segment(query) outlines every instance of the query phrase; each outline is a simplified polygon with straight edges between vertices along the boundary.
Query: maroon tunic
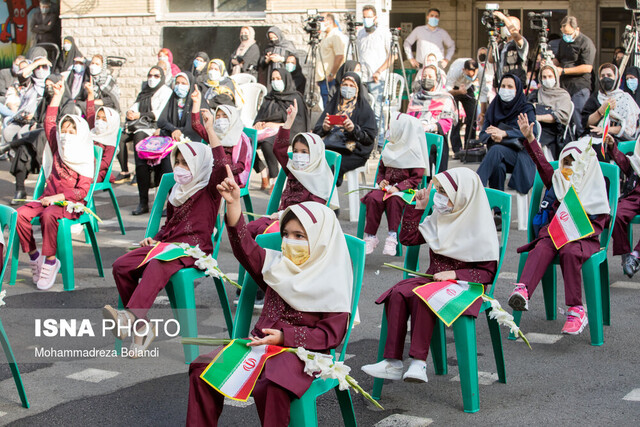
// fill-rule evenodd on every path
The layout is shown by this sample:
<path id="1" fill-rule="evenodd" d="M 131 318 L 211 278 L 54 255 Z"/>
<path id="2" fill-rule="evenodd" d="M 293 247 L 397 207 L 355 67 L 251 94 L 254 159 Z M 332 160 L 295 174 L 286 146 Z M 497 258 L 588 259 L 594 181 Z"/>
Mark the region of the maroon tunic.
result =
<path id="1" fill-rule="evenodd" d="M 433 331 L 437 318 L 435 314 L 413 291 L 416 287 L 434 280 L 419 277 L 402 280 L 386 291 L 376 300 L 376 304 L 384 303 L 387 316 L 387 338 L 384 354 L 384 358 L 402 360 L 403 356 L 405 337 L 407 333 L 407 320 L 411 319 L 411 341 L 409 356 L 419 360 L 426 360 Z M 477 262 L 465 262 L 437 254 L 429 249 L 430 265 L 425 274 L 433 274 L 445 271 L 455 271 L 458 280 L 466 281 L 488 285 L 493 282 L 497 269 L 497 261 Z M 418 210 L 413 206 L 407 206 L 404 213 L 402 226 L 400 234 L 400 242 L 404 245 L 412 246 L 426 243 L 419 229 L 419 224 L 424 211 Z M 462 314 L 477 317 L 483 300 L 478 299 Z"/>
<path id="2" fill-rule="evenodd" d="M 594 234 L 574 242 L 567 243 L 560 250 L 556 249 L 548 231 L 548 224 L 542 227 L 538 234 L 538 237 L 531 242 L 517 249 L 517 253 L 529 252 L 519 281 L 526 285 L 528 294 L 530 298 L 555 256 L 559 255 L 559 262 L 563 275 L 565 290 L 565 304 L 570 307 L 582 305 L 582 289 L 581 268 L 585 261 L 600 249 L 600 243 L 599 236 L 608 220 L 609 215 L 601 214 L 590 220 L 594 229 Z M 552 187 L 553 168 L 545 157 L 537 141 L 530 143 L 525 139 L 524 144 L 526 149 L 536 165 L 543 183 L 547 189 Z M 561 203 L 557 199 L 552 208 L 551 220 Z"/>
<path id="3" fill-rule="evenodd" d="M 61 194 L 63 194 L 66 201 L 78 202 L 86 204 L 84 200 L 92 183 L 92 178 L 83 176 L 67 166 L 62 160 L 58 152 L 56 132 L 56 120 L 59 108 L 49 106 L 47 110 L 44 123 L 44 129 L 53 157 L 51 172 L 47 179 L 43 193 L 40 198 Z M 31 220 L 36 217 L 40 217 L 41 226 L 43 237 L 42 254 L 46 256 L 52 256 L 56 255 L 57 241 L 58 220 L 63 218 L 76 219 L 81 215 L 77 213 L 70 213 L 63 207 L 52 205 L 45 208 L 39 202 L 30 202 L 17 209 L 18 214 L 17 231 L 23 251 L 28 252 L 36 250 L 36 245 L 33 235 Z"/>
<path id="4" fill-rule="evenodd" d="M 348 325 L 349 313 L 314 313 L 297 311 L 287 304 L 264 280 L 262 274 L 266 253 L 249 235 L 242 217 L 236 227 L 228 227 L 229 237 L 234 255 L 265 293 L 265 303 L 264 308 L 251 334 L 258 337 L 263 337 L 262 329 L 266 328 L 277 329 L 283 331 L 284 347 L 303 347 L 311 351 L 326 352 L 338 346 L 343 340 Z M 290 400 L 294 397 L 302 397 L 315 378 L 304 373 L 304 364 L 295 354 L 282 353 L 267 360 L 253 394 L 260 417 L 264 425 L 288 425 Z M 190 387 L 187 425 L 215 425 L 222 410 L 223 396 L 198 378 L 213 358 L 222 349 L 219 348 L 207 355 L 198 357 L 190 366 Z M 270 399 L 274 403 L 273 408 L 265 403 Z M 256 394 L 256 389 L 267 391 Z"/>
<path id="5" fill-rule="evenodd" d="M 100 169 L 97 181 L 99 183 L 103 182 L 115 153 L 115 147 L 102 144 L 94 141 L 94 145 L 96 145 L 102 148 L 103 152 L 101 160 Z M 87 100 L 86 107 L 86 116 L 89 127 L 92 130 L 95 126 L 95 117 L 96 111 L 95 107 L 94 100 Z M 111 178 L 115 179 L 114 177 Z"/>
<path id="6" fill-rule="evenodd" d="M 631 253 L 631 247 L 628 234 L 631 221 L 635 216 L 640 214 L 640 185 L 636 185 L 630 193 L 620 198 L 618 204 L 614 226 L 612 234 L 613 243 L 613 255 L 619 255 Z M 625 175 L 629 178 L 633 176 L 634 172 L 628 157 L 618 150 L 617 146 L 609 146 L 609 153 Z M 633 250 L 640 251 L 640 241 Z"/>

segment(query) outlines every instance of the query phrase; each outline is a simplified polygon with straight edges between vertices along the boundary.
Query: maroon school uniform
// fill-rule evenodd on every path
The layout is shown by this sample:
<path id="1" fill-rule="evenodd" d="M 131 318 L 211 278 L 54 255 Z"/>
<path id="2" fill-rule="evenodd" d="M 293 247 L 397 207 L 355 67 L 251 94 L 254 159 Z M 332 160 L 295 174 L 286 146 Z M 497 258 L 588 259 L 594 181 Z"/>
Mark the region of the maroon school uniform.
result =
<path id="1" fill-rule="evenodd" d="M 386 212 L 389 231 L 396 232 L 401 222 L 403 210 L 407 204 L 399 197 L 391 197 L 383 201 L 383 198 L 386 193 L 381 190 L 373 190 L 364 196 L 361 200 L 366 206 L 366 214 L 365 233 L 372 235 L 377 233 L 381 220 L 382 214 Z M 390 186 L 395 186 L 400 192 L 409 189 L 417 189 L 422 179 L 425 170 L 424 168 L 402 169 L 385 166 L 381 159 L 378 168 L 378 172 L 376 182 L 379 185 L 383 180 L 387 180 Z"/>
<path id="2" fill-rule="evenodd" d="M 631 221 L 635 216 L 640 214 L 640 185 L 636 185 L 630 193 L 619 199 L 612 236 L 613 255 L 621 255 L 631 253 L 631 248 L 628 233 Z M 609 146 L 609 153 L 625 175 L 629 178 L 635 174 L 628 157 L 618 150 L 617 146 Z M 640 241 L 633 250 L 640 251 Z"/>
<path id="3" fill-rule="evenodd" d="M 65 200 L 83 203 L 92 183 L 92 178 L 81 175 L 66 165 L 62 160 L 58 152 L 57 131 L 56 120 L 59 108 L 48 106 L 44 123 L 44 129 L 53 157 L 51 172 L 46 181 L 44 191 L 40 198 L 64 193 Z M 39 202 L 30 202 L 18 208 L 17 232 L 23 251 L 28 252 L 36 250 L 36 244 L 33 235 L 31 220 L 36 217 L 40 217 L 41 228 L 43 237 L 42 250 L 42 256 L 52 256 L 56 255 L 57 241 L 58 220 L 63 218 L 76 219 L 81 215 L 77 213 L 69 213 L 64 207 L 52 205 L 45 208 Z"/>
<path id="4" fill-rule="evenodd" d="M 311 351 L 326 352 L 338 346 L 344 338 L 348 324 L 349 313 L 321 313 L 301 312 L 292 308 L 271 288 L 264 281 L 262 271 L 266 252 L 249 235 L 242 217 L 236 227 L 228 227 L 229 239 L 235 256 L 265 293 L 265 301 L 264 308 L 251 334 L 258 337 L 263 337 L 262 329 L 267 328 L 277 329 L 283 331 L 284 347 L 303 347 Z M 262 424 L 268 426 L 287 426 L 289 422 L 290 401 L 294 398 L 300 398 L 307 390 L 315 378 L 304 373 L 304 363 L 293 353 L 282 353 L 268 359 L 252 393 Z M 200 375 L 222 347 L 208 354 L 199 357 L 190 364 L 190 385 L 188 411 L 186 424 L 190 426 L 216 426 L 224 405 L 224 396 L 200 379 Z"/>
<path id="5" fill-rule="evenodd" d="M 94 141 L 94 145 L 101 147 L 103 150 L 103 152 L 101 160 L 100 169 L 97 181 L 99 183 L 103 182 L 114 155 L 115 155 L 115 147 L 102 144 Z M 95 126 L 95 116 L 96 112 L 94 100 L 88 100 L 86 104 L 86 116 L 89 127 L 92 130 Z"/>
<path id="6" fill-rule="evenodd" d="M 520 283 L 525 284 L 530 298 L 555 256 L 559 255 L 559 263 L 562 271 L 565 290 L 565 304 L 570 307 L 582 305 L 582 287 L 581 268 L 585 261 L 600 249 L 600 243 L 599 236 L 608 220 L 609 215 L 601 214 L 590 220 L 594 230 L 594 234 L 576 241 L 565 244 L 560 250 L 556 249 L 548 231 L 548 224 L 542 227 L 535 240 L 517 249 L 517 253 L 528 252 L 528 256 L 520 278 Z M 524 146 L 535 163 L 543 183 L 547 189 L 552 187 L 553 168 L 546 159 L 537 141 L 530 143 L 525 139 Z M 553 206 L 550 216 L 550 221 L 560 205 L 557 199 Z"/>
<path id="7" fill-rule="evenodd" d="M 289 159 L 287 152 L 290 145 L 290 130 L 281 127 L 276 137 L 273 149 L 274 154 L 286 174 L 287 178 L 281 197 L 281 201 L 279 207 L 279 211 L 283 211 L 290 206 L 307 201 L 314 201 L 325 205 L 327 201 L 315 195 L 305 188 L 289 170 L 287 166 Z M 264 233 L 267 228 L 276 220 L 270 218 L 264 217 L 248 223 L 247 227 L 254 240 L 257 235 Z"/>
<path id="8" fill-rule="evenodd" d="M 216 187 L 226 176 L 225 162 L 222 147 L 212 148 L 214 163 L 208 185 L 194 194 L 180 206 L 176 207 L 167 202 L 167 218 L 164 225 L 153 238 L 157 241 L 186 243 L 192 246 L 198 245 L 202 251 L 208 254 L 212 253 L 213 247 L 211 237 L 220 205 L 221 197 Z M 184 257 L 168 262 L 152 260 L 138 269 L 138 266 L 153 247 L 149 246 L 136 249 L 118 258 L 113 265 L 113 275 L 121 298 L 125 307 L 140 318 L 144 318 L 160 290 L 164 288 L 173 274 L 183 268 L 194 266 L 195 260 L 190 257 Z"/>
<path id="9" fill-rule="evenodd" d="M 418 360 L 426 360 L 433 331 L 437 318 L 435 314 L 412 290 L 430 281 L 424 278 L 412 278 L 401 281 L 383 293 L 375 302 L 379 304 L 384 303 L 387 317 L 387 337 L 384 353 L 384 358 L 402 360 L 405 340 L 407 332 L 407 320 L 411 319 L 411 341 L 409 356 Z M 492 283 L 497 270 L 497 261 L 477 262 L 465 262 L 437 254 L 429 250 L 430 265 L 425 273 L 430 274 L 446 271 L 455 271 L 458 280 L 487 284 Z M 407 206 L 403 216 L 402 226 L 399 237 L 400 243 L 404 245 L 420 245 L 426 243 L 418 228 L 423 212 L 422 210 L 416 210 L 414 206 Z M 478 299 L 462 314 L 477 317 L 483 300 Z"/>

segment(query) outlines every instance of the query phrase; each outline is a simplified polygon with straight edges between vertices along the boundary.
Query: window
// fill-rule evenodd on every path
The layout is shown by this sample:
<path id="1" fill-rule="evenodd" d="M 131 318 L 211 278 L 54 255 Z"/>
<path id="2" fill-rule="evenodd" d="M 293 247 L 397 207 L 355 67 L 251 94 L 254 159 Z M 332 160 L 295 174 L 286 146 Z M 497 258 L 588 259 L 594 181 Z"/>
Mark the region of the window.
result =
<path id="1" fill-rule="evenodd" d="M 180 13 L 189 12 L 262 12 L 266 10 L 266 0 L 191 0 L 187 1 L 181 0 L 168 0 L 168 11 L 172 13 L 176 12 Z"/>

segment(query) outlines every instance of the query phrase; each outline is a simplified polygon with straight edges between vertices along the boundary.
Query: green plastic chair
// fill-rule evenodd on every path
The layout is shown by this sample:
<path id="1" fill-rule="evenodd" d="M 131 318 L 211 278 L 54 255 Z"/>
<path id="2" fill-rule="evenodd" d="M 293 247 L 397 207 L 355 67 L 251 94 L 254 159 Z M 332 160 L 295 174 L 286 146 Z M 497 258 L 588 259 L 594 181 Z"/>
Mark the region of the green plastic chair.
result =
<path id="1" fill-rule="evenodd" d="M 247 178 L 245 186 L 241 188 L 241 197 L 244 201 L 246 211 L 253 213 L 253 207 L 252 202 L 249 191 L 249 186 L 251 174 L 253 170 L 253 166 L 255 162 L 256 157 L 256 153 L 258 142 L 257 130 L 252 128 L 248 128 L 244 127 L 243 131 L 252 141 L 253 152 L 251 164 Z M 252 220 L 251 216 L 249 220 Z"/>
<path id="2" fill-rule="evenodd" d="M 182 337 L 198 337 L 198 331 L 195 296 L 194 291 L 194 281 L 206 276 L 202 270 L 195 268 L 184 268 L 171 276 L 165 290 L 169 299 L 174 316 L 180 324 L 180 333 Z M 173 173 L 164 173 L 158 188 L 144 237 L 152 237 L 156 235 L 160 227 L 165 201 L 175 182 Z M 213 278 L 223 311 L 227 328 L 230 335 L 233 328 L 232 316 L 226 291 L 221 279 Z M 199 345 L 183 345 L 186 365 L 190 363 L 199 355 Z M 115 348 L 119 353 L 123 342 L 116 338 Z M 119 297 L 118 305 L 120 309 L 124 307 Z M 215 238 L 212 234 L 212 242 Z"/>
<path id="3" fill-rule="evenodd" d="M 624 141 L 618 143 L 618 150 L 627 155 L 633 154 L 635 148 L 636 140 L 632 141 Z M 628 233 L 630 244 L 633 248 L 633 232 L 631 224 L 640 224 L 640 215 L 636 215 L 631 221 L 629 226 Z"/>
<path id="4" fill-rule="evenodd" d="M 3 262 L 0 274 L 0 291 L 7 268 L 12 246 L 16 238 L 17 211 L 10 207 L 4 205 L 0 205 L 0 233 L 4 232 L 5 228 L 9 228 L 9 236 L 6 242 L 6 255 Z M 14 379 L 22 404 L 23 408 L 29 408 L 30 405 L 27 398 L 25 389 L 17 363 L 1 320 L 0 321 L 0 342 L 2 346 Z"/>
<path id="5" fill-rule="evenodd" d="M 321 395 L 331 390 L 335 390 L 340 406 L 345 426 L 356 426 L 356 419 L 351 397 L 349 390 L 340 391 L 338 387 L 338 381 L 333 379 L 327 380 L 315 379 L 305 394 L 299 399 L 294 399 L 291 404 L 291 426 L 318 426 L 316 399 Z M 358 303 L 362 284 L 365 264 L 365 241 L 349 235 L 345 236 L 351 259 L 354 275 L 352 308 L 349 323 L 340 354 L 336 359 L 340 361 L 344 361 Z M 234 322 L 233 338 L 243 338 L 249 336 L 254 303 L 257 289 L 257 285 L 250 275 L 245 276 Z M 275 250 L 281 250 L 281 237 L 279 233 L 271 233 L 258 236 L 256 240 L 262 247 Z"/>
<path id="6" fill-rule="evenodd" d="M 452 325 L 456 349 L 464 411 L 471 413 L 479 411 L 479 392 L 476 331 L 476 318 L 462 315 Z M 489 297 L 493 297 L 499 274 L 501 270 L 507 246 L 511 217 L 511 196 L 498 190 L 485 188 L 491 208 L 500 208 L 502 229 L 498 267 L 493 282 L 486 293 Z M 444 375 L 448 374 L 445 325 L 438 318 L 430 345 L 434 368 L 436 375 Z M 490 333 L 496 364 L 499 382 L 506 383 L 506 374 L 503 348 L 499 325 L 495 319 L 489 319 L 490 304 L 484 301 L 479 312 L 485 312 Z M 419 271 L 419 256 L 420 246 L 409 246 L 405 258 L 405 268 L 415 271 Z M 378 361 L 382 361 L 387 335 L 387 322 L 386 313 L 383 309 L 383 315 L 378 353 Z M 372 394 L 373 399 L 380 400 L 384 379 L 375 378 Z M 423 220 L 430 212 L 433 202 L 434 188 L 431 192 L 430 200 L 423 216 Z M 404 273 L 403 279 L 409 278 L 408 273 Z"/>
<path id="7" fill-rule="evenodd" d="M 120 128 L 117 139 L 116 149 L 110 163 L 106 174 L 102 182 L 97 182 L 95 185 L 95 192 L 102 191 L 102 192 L 107 191 L 108 192 L 119 223 L 122 236 L 126 234 L 124 225 L 119 206 L 114 190 L 110 181 L 114 161 L 118 153 L 120 145 L 120 141 L 122 133 L 122 128 Z M 92 217 L 92 224 L 96 232 L 99 232 L 98 222 Z M 92 197 L 90 209 L 97 214 L 95 203 L 95 201 Z"/>
<path id="8" fill-rule="evenodd" d="M 600 236 L 601 249 L 589 258 L 582 266 L 582 272 L 592 346 L 603 346 L 603 325 L 610 325 L 610 301 L 609 278 L 607 251 L 613 228 L 611 223 L 603 231 Z M 560 262 L 557 255 L 541 280 L 547 320 L 556 320 L 557 297 L 556 286 L 556 265 Z M 604 176 L 608 181 L 608 195 L 611 212 L 611 218 L 615 218 L 619 193 L 620 170 L 616 165 L 599 162 Z M 527 234 L 529 243 L 534 240 L 532 221 L 539 208 L 543 193 L 543 183 L 538 173 L 536 173 L 530 205 Z M 518 275 L 519 280 L 529 253 L 524 252 L 520 256 Z M 523 311 L 514 311 L 513 314 L 516 325 L 520 325 Z M 553 168 L 557 169 L 558 161 L 550 162 Z M 515 340 L 515 336 L 511 333 L 508 339 Z"/>
<path id="9" fill-rule="evenodd" d="M 99 277 L 104 277 L 104 274 L 100 251 L 92 224 L 92 217 L 88 214 L 82 213 L 79 218 L 74 220 L 65 218 L 58 220 L 57 247 L 56 255 L 61 263 L 61 272 L 65 291 L 71 291 L 75 289 L 75 284 L 73 248 L 71 230 L 71 226 L 78 224 L 83 225 L 86 235 L 88 235 L 94 253 L 94 257 L 97 265 Z M 94 146 L 95 169 L 93 182 L 84 200 L 87 206 L 91 206 L 97 178 L 100 170 L 100 160 L 103 152 L 102 147 Z M 19 249 L 19 239 L 14 239 L 12 250 L 12 259 L 10 285 L 15 285 L 18 267 Z M 41 168 L 33 198 L 37 199 L 42 195 L 45 185 L 44 168 Z M 34 225 L 40 225 L 39 216 L 30 221 Z"/>

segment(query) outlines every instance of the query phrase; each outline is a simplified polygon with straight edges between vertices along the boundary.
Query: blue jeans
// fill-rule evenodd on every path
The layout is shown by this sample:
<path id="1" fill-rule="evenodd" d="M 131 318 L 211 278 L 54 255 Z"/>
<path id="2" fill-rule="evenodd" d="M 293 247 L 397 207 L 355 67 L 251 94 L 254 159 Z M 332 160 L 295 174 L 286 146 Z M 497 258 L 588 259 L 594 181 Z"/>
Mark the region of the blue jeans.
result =
<path id="1" fill-rule="evenodd" d="M 329 83 L 327 88 L 327 84 L 326 80 L 324 80 L 317 82 L 318 86 L 319 86 L 321 95 L 323 100 L 323 105 L 326 109 L 329 99 L 329 89 L 331 89 L 335 88 L 336 84 L 335 79 L 330 82 Z"/>
<path id="2" fill-rule="evenodd" d="M 582 124 L 582 118 L 581 114 L 585 104 L 590 96 L 590 92 L 588 88 L 584 88 L 579 91 L 575 93 L 570 97 L 574 105 L 573 121 L 576 125 L 576 137 L 582 135 L 584 131 Z"/>
<path id="3" fill-rule="evenodd" d="M 381 105 L 383 98 L 384 85 L 384 81 L 380 79 L 377 83 L 373 81 L 367 83 L 367 87 L 369 92 L 375 99 L 375 104 L 371 106 L 374 111 L 377 127 L 378 125 L 378 146 L 382 147 L 384 145 L 385 131 L 384 115 L 381 114 Z"/>

